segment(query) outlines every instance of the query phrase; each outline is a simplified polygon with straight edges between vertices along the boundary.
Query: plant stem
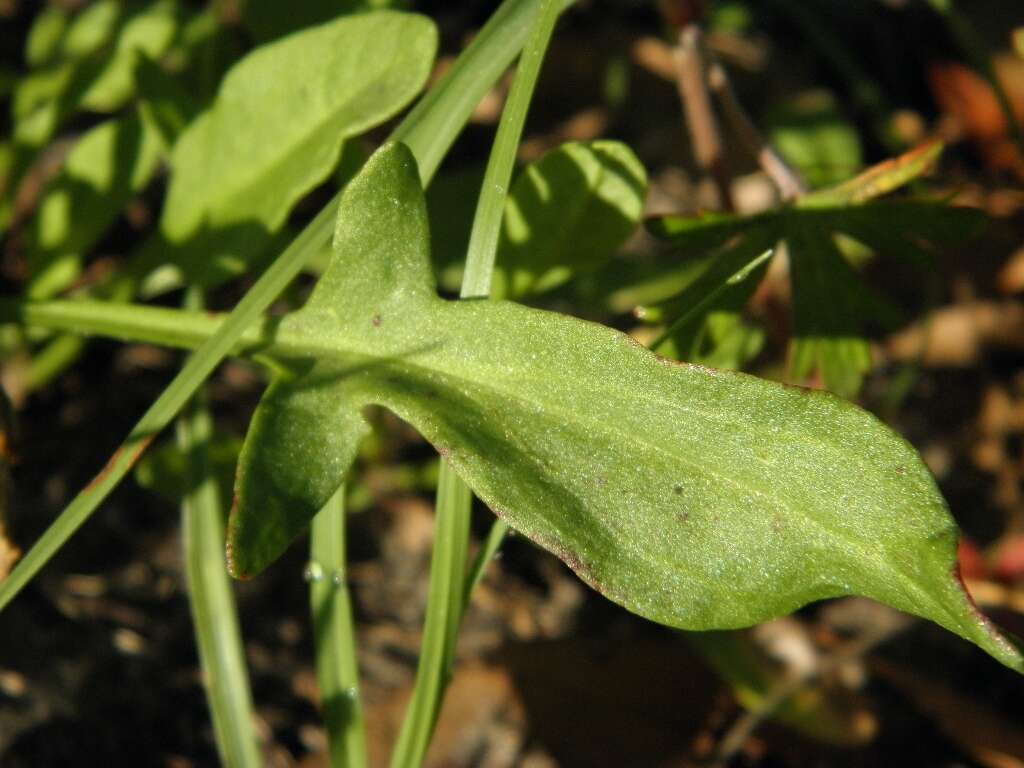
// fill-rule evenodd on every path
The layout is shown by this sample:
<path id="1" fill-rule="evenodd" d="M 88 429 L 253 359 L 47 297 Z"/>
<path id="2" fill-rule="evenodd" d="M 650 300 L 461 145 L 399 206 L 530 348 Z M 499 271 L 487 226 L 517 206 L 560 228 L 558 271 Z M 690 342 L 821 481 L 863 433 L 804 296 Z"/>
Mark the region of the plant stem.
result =
<path id="1" fill-rule="evenodd" d="M 483 578 L 487 566 L 497 553 L 509 529 L 508 524 L 500 518 L 495 518 L 486 538 L 477 555 L 467 575 L 463 598 L 463 612 L 468 607 L 473 592 Z"/>
<path id="2" fill-rule="evenodd" d="M 211 421 L 201 389 L 177 422 L 177 442 L 186 459 L 187 481 L 181 507 L 185 570 L 195 633 L 208 704 L 210 708 L 219 756 L 223 765 L 241 768 L 260 766 L 261 760 L 253 728 L 252 701 L 243 648 L 231 583 L 224 564 L 224 519 L 217 484 L 210 471 L 208 447 L 212 432 Z M 190 291 L 191 296 L 185 303 L 195 305 L 199 295 Z"/>
<path id="3" fill-rule="evenodd" d="M 712 61 L 708 75 L 708 82 L 711 90 L 718 99 L 724 113 L 748 151 L 756 158 L 762 169 L 775 184 L 779 190 L 783 200 L 790 200 L 807 193 L 807 187 L 800 175 L 759 132 L 736 95 L 725 67 L 720 62 Z"/>
<path id="4" fill-rule="evenodd" d="M 105 468 L 75 497 L 0 586 L 0 611 L 5 607 L 88 518 L 131 469 L 156 434 L 166 427 L 254 322 L 329 239 L 334 228 L 338 199 L 336 195 L 270 266 L 225 319 L 216 334 L 206 340 L 146 412 L 108 462 Z M 507 0 L 495 15 L 498 25 L 493 18 L 459 59 L 463 66 L 456 66 L 428 95 L 422 108 L 414 109 L 392 135 L 408 144 L 419 162 L 421 179 L 427 183 L 474 107 L 522 45 L 539 0 Z"/>
<path id="5" fill-rule="evenodd" d="M 684 110 L 695 157 L 700 167 L 711 176 L 717 188 L 721 205 L 726 210 L 734 210 L 729 175 L 725 165 L 721 135 L 710 100 L 706 74 L 701 29 L 696 23 L 690 23 L 680 31 L 678 43 L 673 52 L 677 75 L 677 87 Z"/>
<path id="6" fill-rule="evenodd" d="M 414 690 L 391 760 L 391 768 L 413 768 L 422 764 L 437 718 L 450 673 L 461 612 L 472 495 L 467 487 L 452 471 L 445 471 L 443 462 L 437 492 L 435 538 L 432 556 L 428 601 L 421 649 Z"/>
<path id="7" fill-rule="evenodd" d="M 391 761 L 392 768 L 411 768 L 422 763 L 437 720 L 454 659 L 458 631 L 468 598 L 466 565 L 472 493 L 447 461 L 442 461 L 436 503 L 436 531 L 423 641 L 414 692 Z M 561 7 L 559 0 L 543 0 L 543 4 L 523 53 L 493 144 L 474 218 L 460 298 L 487 298 L 489 294 L 507 194 L 528 108 Z"/>
<path id="8" fill-rule="evenodd" d="M 305 574 L 310 583 L 310 594 L 316 652 L 316 667 L 322 708 L 329 741 L 330 765 L 334 768 L 354 768 L 367 765 L 367 749 L 361 702 L 359 697 L 356 643 L 351 602 L 346 573 L 346 539 L 345 488 L 343 484 L 313 520 L 311 531 L 311 559 Z"/>

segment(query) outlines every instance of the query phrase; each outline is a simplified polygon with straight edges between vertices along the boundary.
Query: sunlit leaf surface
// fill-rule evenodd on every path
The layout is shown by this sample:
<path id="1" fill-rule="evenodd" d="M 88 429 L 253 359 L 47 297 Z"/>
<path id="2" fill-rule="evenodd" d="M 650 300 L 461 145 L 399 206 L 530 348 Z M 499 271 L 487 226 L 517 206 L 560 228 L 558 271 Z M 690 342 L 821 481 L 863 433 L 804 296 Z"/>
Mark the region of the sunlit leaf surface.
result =
<path id="1" fill-rule="evenodd" d="M 339 211 L 334 260 L 304 308 L 271 329 L 276 349 L 288 350 L 254 417 L 242 452 L 229 533 L 230 568 L 238 576 L 252 576 L 278 557 L 343 481 L 367 426 L 360 411 L 369 404 L 382 404 L 416 427 L 449 460 L 477 495 L 518 530 L 563 559 L 585 582 L 630 610 L 664 624 L 692 629 L 743 626 L 785 613 L 816 599 L 859 593 L 932 620 L 976 643 L 1008 666 L 1024 672 L 1020 651 L 995 631 L 972 605 L 955 574 L 957 530 L 933 479 L 913 449 L 872 415 L 828 393 L 786 387 L 752 377 L 665 361 L 612 329 L 503 301 L 443 301 L 435 293 L 429 260 L 425 205 L 414 160 L 401 144 L 379 150 L 348 188 Z"/>

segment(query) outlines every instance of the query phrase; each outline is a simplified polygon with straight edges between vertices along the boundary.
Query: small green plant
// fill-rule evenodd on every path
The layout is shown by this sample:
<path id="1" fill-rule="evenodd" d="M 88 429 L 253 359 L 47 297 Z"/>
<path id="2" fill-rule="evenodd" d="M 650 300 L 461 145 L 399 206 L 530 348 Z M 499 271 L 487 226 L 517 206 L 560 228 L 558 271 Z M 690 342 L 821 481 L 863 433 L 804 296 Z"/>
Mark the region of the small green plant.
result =
<path id="1" fill-rule="evenodd" d="M 393 766 L 417 766 L 426 752 L 452 665 L 455 638 L 470 595 L 509 527 L 557 555 L 592 588 L 638 615 L 684 630 L 739 628 L 785 614 L 815 600 L 859 594 L 935 622 L 1024 674 L 1022 649 L 977 611 L 957 575 L 957 527 L 928 469 L 907 441 L 851 401 L 871 363 L 862 327 L 896 311 L 864 286 L 837 233 L 877 252 L 925 265 L 929 248 L 968 237 L 983 222 L 979 212 L 922 199 L 876 200 L 915 179 L 942 149 L 934 144 L 756 216 L 657 217 L 646 226 L 673 249 L 702 259 L 660 264 L 645 293 L 658 355 L 616 329 L 520 303 L 564 289 L 574 277 L 596 275 L 640 222 L 648 177 L 632 149 L 617 141 L 571 142 L 553 150 L 511 179 L 526 113 L 562 3 L 557 0 L 506 0 L 461 56 L 364 162 L 349 140 L 394 117 L 425 86 L 438 37 L 427 17 L 376 10 L 328 20 L 257 47 L 229 69 L 206 104 L 215 25 L 163 1 L 127 11 L 103 2 L 71 18 L 54 8 L 41 13 L 29 41 L 29 62 L 41 69 L 18 87 L 13 166 L 16 174 L 76 109 L 112 114 L 80 139 L 40 201 L 28 247 L 31 274 L 23 297 L 3 300 L 0 315 L 35 353 L 28 384 L 39 387 L 70 364 L 89 335 L 191 349 L 189 360 L 102 470 L 0 584 L 0 608 L 14 598 L 130 471 L 159 432 L 177 418 L 179 451 L 162 455 L 162 477 L 179 475 L 188 578 L 197 637 L 221 759 L 230 766 L 259 764 L 245 664 L 226 567 L 234 577 L 254 578 L 311 527 L 310 596 L 320 690 L 333 765 L 366 764 L 351 603 L 346 584 L 344 484 L 368 427 L 366 409 L 381 405 L 414 427 L 442 456 L 429 604 L 415 692 L 392 759 Z M 432 241 L 425 188 L 476 104 L 523 48 L 523 55 L 496 135 L 470 230 L 458 301 L 439 297 Z M 216 443 L 200 388 L 229 354 L 264 365 L 270 379 L 241 449 L 226 530 L 212 460 Z M 789 374 L 800 382 L 817 371 L 831 392 L 804 389 L 692 362 L 737 369 L 756 352 L 757 342 L 741 319 L 742 308 L 781 250 L 792 274 L 795 323 Z M 53 299 L 81 279 L 86 255 L 162 165 L 170 179 L 157 229 L 118 270 L 71 298 Z M 287 225 L 297 203 L 337 172 L 344 186 L 295 238 Z M 250 273 L 260 275 L 230 314 L 206 313 L 201 297 L 230 279 Z M 499 517 L 473 564 L 468 563 L 470 503 L 474 494 Z M 311 293 L 272 317 L 264 314 L 304 268 L 318 277 Z M 183 287 L 188 301 L 182 310 L 130 302 Z M 257 37 L 273 37 L 270 7 L 254 2 Z M 180 83 L 194 76 L 204 85 L 191 94 Z M 186 68 L 172 76 L 174 52 Z"/>

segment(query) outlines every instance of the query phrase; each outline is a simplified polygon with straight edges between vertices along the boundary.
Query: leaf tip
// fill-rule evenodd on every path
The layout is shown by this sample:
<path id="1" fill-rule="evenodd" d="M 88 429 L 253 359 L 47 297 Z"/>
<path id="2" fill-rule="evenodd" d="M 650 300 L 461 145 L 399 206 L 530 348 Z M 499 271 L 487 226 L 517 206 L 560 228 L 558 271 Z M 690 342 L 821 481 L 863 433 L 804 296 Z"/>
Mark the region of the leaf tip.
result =
<path id="1" fill-rule="evenodd" d="M 1024 676 L 1024 642 L 1003 630 L 979 608 L 962 575 L 961 564 L 958 558 L 952 569 L 951 575 L 968 608 L 975 636 L 971 638 L 976 644 L 1005 666 Z"/>

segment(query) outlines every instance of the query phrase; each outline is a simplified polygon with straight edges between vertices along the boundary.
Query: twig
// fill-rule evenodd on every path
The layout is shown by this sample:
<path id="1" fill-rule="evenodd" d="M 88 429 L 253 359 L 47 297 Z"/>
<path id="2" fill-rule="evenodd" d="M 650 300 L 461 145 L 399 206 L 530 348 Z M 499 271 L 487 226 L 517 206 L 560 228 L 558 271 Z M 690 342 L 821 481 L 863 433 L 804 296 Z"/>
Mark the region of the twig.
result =
<path id="1" fill-rule="evenodd" d="M 691 23 L 684 27 L 680 33 L 678 44 L 672 53 L 677 76 L 676 80 L 697 162 L 699 166 L 710 174 L 716 185 L 723 208 L 730 211 L 734 210 L 728 171 L 725 167 L 720 132 L 710 99 L 705 71 L 701 29 L 698 25 Z"/>
<path id="2" fill-rule="evenodd" d="M 708 82 L 712 92 L 718 100 L 724 113 L 747 150 L 755 156 L 760 166 L 777 186 L 784 200 L 794 199 L 807 192 L 807 186 L 796 170 L 790 166 L 778 152 L 759 132 L 736 96 L 725 68 L 719 62 L 712 62 L 709 69 Z"/>

